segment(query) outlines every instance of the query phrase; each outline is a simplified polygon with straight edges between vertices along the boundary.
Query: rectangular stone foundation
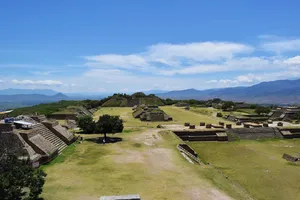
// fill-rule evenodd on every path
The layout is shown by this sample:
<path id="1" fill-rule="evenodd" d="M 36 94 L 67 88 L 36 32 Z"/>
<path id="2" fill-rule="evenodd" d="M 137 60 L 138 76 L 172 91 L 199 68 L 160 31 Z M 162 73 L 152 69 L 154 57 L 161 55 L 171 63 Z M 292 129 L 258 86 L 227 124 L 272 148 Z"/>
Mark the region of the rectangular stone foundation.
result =
<path id="1" fill-rule="evenodd" d="M 100 199 L 98 200 L 141 200 L 140 196 L 138 195 L 126 195 L 122 196 L 104 196 L 100 197 Z"/>

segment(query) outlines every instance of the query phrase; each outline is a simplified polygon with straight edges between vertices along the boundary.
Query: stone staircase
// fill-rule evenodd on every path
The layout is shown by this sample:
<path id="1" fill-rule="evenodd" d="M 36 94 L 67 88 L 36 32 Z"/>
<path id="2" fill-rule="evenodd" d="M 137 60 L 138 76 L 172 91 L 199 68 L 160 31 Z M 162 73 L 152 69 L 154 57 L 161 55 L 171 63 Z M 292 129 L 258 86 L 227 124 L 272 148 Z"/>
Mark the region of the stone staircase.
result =
<path id="1" fill-rule="evenodd" d="M 58 150 L 59 154 L 67 147 L 67 144 L 58 137 L 45 126 L 46 125 L 41 124 L 37 124 L 32 128 L 35 129 L 37 133 L 41 135 L 47 140 L 55 146 Z"/>

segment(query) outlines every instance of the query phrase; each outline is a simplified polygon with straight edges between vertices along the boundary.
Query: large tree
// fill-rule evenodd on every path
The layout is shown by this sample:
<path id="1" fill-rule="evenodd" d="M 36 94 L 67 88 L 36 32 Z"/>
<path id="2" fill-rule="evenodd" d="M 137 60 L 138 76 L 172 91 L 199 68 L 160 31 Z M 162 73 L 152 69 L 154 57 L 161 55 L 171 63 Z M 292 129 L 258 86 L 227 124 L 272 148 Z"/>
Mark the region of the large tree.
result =
<path id="1" fill-rule="evenodd" d="M 222 108 L 221 106 L 222 110 L 232 110 L 234 107 L 235 106 L 234 102 L 230 101 L 226 101 L 222 104 Z"/>
<path id="2" fill-rule="evenodd" d="M 296 114 L 296 119 L 299 120 L 300 120 L 300 112 L 299 110 Z"/>
<path id="3" fill-rule="evenodd" d="M 45 178 L 46 174 L 42 170 L 38 169 L 33 169 L 27 161 L 21 161 L 16 157 L 11 155 L 7 155 L 2 157 L 0 164 L 0 199 L 3 200 L 13 200 L 11 199 L 17 200 L 19 199 L 34 200 L 38 199 L 39 194 L 41 194 L 43 186 L 45 182 Z"/>
<path id="4" fill-rule="evenodd" d="M 122 132 L 124 127 L 123 124 L 123 120 L 118 116 L 102 115 L 104 116 L 100 116 L 98 121 L 96 124 L 96 132 L 102 134 L 104 134 L 104 139 L 106 143 L 107 140 L 107 133 L 113 133 L 111 134 L 118 133 Z"/>
<path id="5" fill-rule="evenodd" d="M 90 116 L 82 116 L 77 119 L 77 124 L 80 129 L 85 133 L 87 134 L 91 134 L 95 132 L 96 126 L 96 125 L 92 117 Z"/>
<path id="6" fill-rule="evenodd" d="M 267 113 L 271 112 L 271 109 L 268 107 L 261 106 L 257 106 L 255 110 L 255 112 L 259 115 L 263 114 L 267 114 Z"/>

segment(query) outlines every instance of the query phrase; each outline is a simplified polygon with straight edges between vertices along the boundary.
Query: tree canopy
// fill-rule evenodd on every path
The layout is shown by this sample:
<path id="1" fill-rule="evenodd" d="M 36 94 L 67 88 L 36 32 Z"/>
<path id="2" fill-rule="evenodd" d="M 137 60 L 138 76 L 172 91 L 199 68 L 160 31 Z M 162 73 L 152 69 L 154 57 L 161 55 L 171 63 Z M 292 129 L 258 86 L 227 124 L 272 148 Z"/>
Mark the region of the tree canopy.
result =
<path id="1" fill-rule="evenodd" d="M 298 111 L 297 113 L 296 111 L 296 116 L 297 120 L 300 120 L 300 111 Z"/>
<path id="2" fill-rule="evenodd" d="M 32 200 L 38 199 L 38 196 L 42 193 L 42 189 L 45 182 L 45 178 L 46 174 L 42 170 L 38 169 L 34 169 L 29 165 L 27 161 L 18 160 L 18 158 L 14 156 L 6 156 L 2 158 L 0 164 L 0 199 L 3 200 L 21 199 Z M 30 190 L 24 190 L 25 188 Z"/>
<path id="3" fill-rule="evenodd" d="M 234 102 L 230 101 L 225 101 L 222 105 L 222 110 L 226 110 L 233 109 L 235 105 Z"/>
<path id="4" fill-rule="evenodd" d="M 107 137 L 106 136 L 107 133 L 112 133 L 112 134 L 120 132 L 122 132 L 124 127 L 123 124 L 123 120 L 118 116 L 102 115 L 104 116 L 100 116 L 98 121 L 96 124 L 96 133 L 104 134 L 104 138 L 106 142 Z"/>
<path id="5" fill-rule="evenodd" d="M 80 129 L 85 133 L 87 134 L 91 134 L 95 132 L 96 126 L 95 122 L 94 122 L 92 117 L 90 116 L 82 116 L 77 119 L 77 124 Z"/>
<path id="6" fill-rule="evenodd" d="M 257 106 L 255 110 L 255 111 L 258 115 L 265 114 L 269 113 L 271 110 L 269 107 L 259 106 Z"/>

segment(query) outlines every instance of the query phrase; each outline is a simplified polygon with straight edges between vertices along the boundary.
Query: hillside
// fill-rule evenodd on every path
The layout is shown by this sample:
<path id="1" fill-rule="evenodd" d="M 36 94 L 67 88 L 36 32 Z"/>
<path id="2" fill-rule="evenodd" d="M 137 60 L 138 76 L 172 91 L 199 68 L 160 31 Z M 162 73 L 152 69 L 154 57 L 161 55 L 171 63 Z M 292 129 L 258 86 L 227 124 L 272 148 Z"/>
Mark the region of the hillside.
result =
<path id="1" fill-rule="evenodd" d="M 135 93 L 131 95 L 121 94 L 116 94 L 112 96 L 107 98 L 107 99 L 102 105 L 102 107 L 131 107 L 137 105 L 145 104 L 146 105 L 154 105 L 163 106 L 164 104 L 162 100 L 158 97 L 154 95 L 146 95 L 143 93 L 138 92 L 140 93 Z"/>
<path id="2" fill-rule="evenodd" d="M 247 87 L 238 87 L 217 89 L 201 90 L 192 89 L 173 91 L 168 92 L 156 95 L 162 98 L 183 99 L 191 99 L 206 100 L 216 98 L 220 98 L 226 100 L 239 101 L 243 101 L 252 103 L 289 104 L 300 103 L 300 79 L 298 80 L 282 80 L 266 82 L 259 83 L 259 84 Z"/>
<path id="3" fill-rule="evenodd" d="M 67 100 L 70 98 L 69 97 L 61 93 L 57 93 L 57 94 L 49 96 L 48 95 L 38 94 L 22 94 L 4 95 L 0 95 L 0 110 L 4 110 L 5 109 L 22 107 L 36 105 L 41 103 L 45 103 L 56 102 L 62 100 Z"/>

